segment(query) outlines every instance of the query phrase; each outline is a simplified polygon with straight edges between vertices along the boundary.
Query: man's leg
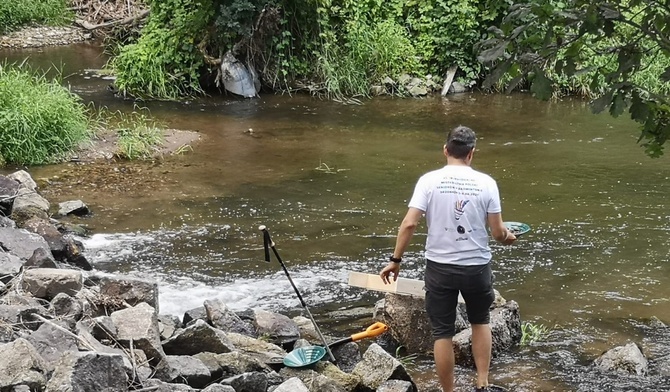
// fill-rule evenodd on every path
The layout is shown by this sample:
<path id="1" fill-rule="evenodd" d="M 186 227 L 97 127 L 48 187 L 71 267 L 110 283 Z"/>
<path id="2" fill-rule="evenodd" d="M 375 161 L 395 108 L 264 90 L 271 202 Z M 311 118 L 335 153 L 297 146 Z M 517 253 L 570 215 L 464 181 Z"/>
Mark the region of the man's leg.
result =
<path id="1" fill-rule="evenodd" d="M 472 324 L 472 349 L 477 372 L 477 387 L 481 387 L 488 386 L 489 367 L 490 367 L 492 344 L 492 338 L 490 326 L 487 324 Z"/>
<path id="2" fill-rule="evenodd" d="M 454 361 L 455 363 L 452 340 L 451 338 L 440 338 L 435 340 L 434 345 L 434 356 L 436 369 L 443 391 L 444 392 L 454 392 Z"/>

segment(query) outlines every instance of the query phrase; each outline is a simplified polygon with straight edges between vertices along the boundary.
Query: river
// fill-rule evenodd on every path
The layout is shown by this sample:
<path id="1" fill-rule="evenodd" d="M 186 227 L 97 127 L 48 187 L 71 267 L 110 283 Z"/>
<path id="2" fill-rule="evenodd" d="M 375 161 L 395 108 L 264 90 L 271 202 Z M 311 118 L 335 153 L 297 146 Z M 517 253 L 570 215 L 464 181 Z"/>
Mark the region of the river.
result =
<path id="1" fill-rule="evenodd" d="M 79 221 L 90 227 L 93 236 L 84 239 L 87 255 L 97 270 L 150 277 L 160 282 L 160 312 L 180 315 L 210 298 L 220 298 L 236 311 L 254 306 L 298 315 L 302 308 L 277 262 L 265 263 L 259 225 L 267 225 L 292 277 L 324 332 L 350 334 L 369 324 L 372 305 L 384 295 L 347 286 L 347 271 L 379 272 L 393 248 L 395 234 L 418 176 L 443 165 L 442 146 L 447 130 L 462 123 L 473 128 L 479 136 L 473 167 L 494 176 L 501 190 L 504 219 L 528 223 L 534 229 L 511 247 L 493 246 L 496 287 L 506 299 L 519 302 L 522 320 L 552 328 L 547 338 L 492 360 L 492 380 L 515 391 L 629 391 L 670 390 L 666 377 L 612 377 L 598 373 L 589 364 L 604 351 L 631 341 L 639 343 L 653 359 L 670 353 L 659 346 L 645 325 L 652 316 L 670 324 L 670 202 L 670 156 L 651 160 L 636 143 L 638 128 L 629 119 L 592 114 L 582 100 L 543 102 L 524 94 L 498 95 L 471 93 L 419 99 L 377 98 L 351 106 L 304 95 L 265 95 L 248 101 L 230 96 L 215 96 L 180 102 L 141 102 L 151 114 L 169 127 L 199 131 L 203 138 L 190 152 L 150 162 L 85 164 L 71 163 L 28 168 L 52 203 L 79 198 L 90 206 L 94 214 Z M 59 48 L 0 52 L 12 62 L 27 57 L 35 67 L 60 66 L 66 83 L 87 102 L 114 110 L 131 111 L 137 103 L 114 97 L 106 88 L 109 82 L 85 70 L 104 66 L 105 59 L 97 45 L 84 44 Z M 404 259 L 402 276 L 421 279 L 423 271 L 422 248 L 426 232 L 420 228 Z M 422 392 L 437 390 L 430 358 L 418 358 L 412 370 Z M 457 368 L 457 385 L 470 386 L 473 370 Z"/>

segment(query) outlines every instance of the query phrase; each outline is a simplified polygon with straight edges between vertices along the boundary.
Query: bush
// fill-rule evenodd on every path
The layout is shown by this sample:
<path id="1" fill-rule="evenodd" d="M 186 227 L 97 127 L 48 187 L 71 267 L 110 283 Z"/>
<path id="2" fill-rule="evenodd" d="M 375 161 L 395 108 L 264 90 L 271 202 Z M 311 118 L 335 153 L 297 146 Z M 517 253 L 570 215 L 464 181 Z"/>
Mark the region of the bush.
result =
<path id="1" fill-rule="evenodd" d="M 0 3 L 0 33 L 5 33 L 16 29 L 22 26 L 30 23 L 51 24 L 57 24 L 62 23 L 69 17 L 68 4 L 68 0 L 2 0 Z"/>
<path id="2" fill-rule="evenodd" d="M 88 128 L 89 124 L 88 111 L 79 98 L 61 85 L 57 79 L 49 80 L 44 73 L 37 73 L 24 66 L 0 64 L 0 154 L 7 163 L 31 165 L 55 162 L 89 136 Z"/>

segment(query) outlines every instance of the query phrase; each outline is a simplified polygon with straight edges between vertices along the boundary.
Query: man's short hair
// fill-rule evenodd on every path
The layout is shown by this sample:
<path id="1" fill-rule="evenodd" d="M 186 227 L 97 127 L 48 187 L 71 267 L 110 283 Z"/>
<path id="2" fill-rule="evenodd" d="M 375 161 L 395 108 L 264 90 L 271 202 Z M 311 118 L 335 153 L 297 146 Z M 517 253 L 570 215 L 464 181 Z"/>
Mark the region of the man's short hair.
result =
<path id="1" fill-rule="evenodd" d="M 476 136 L 474 131 L 467 127 L 461 125 L 451 130 L 447 136 L 446 146 L 448 155 L 458 159 L 465 159 L 471 150 L 475 148 L 476 142 Z"/>

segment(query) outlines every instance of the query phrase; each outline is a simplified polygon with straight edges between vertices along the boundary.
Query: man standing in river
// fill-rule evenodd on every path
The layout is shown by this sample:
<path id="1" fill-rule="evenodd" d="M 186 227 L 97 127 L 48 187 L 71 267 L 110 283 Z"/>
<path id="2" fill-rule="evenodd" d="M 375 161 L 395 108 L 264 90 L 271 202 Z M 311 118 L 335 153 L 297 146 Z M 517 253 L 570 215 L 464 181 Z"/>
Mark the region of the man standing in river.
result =
<path id="1" fill-rule="evenodd" d="M 491 264 L 492 255 L 488 243 L 488 226 L 494 239 L 506 245 L 514 244 L 516 237 L 503 224 L 500 198 L 496 182 L 489 176 L 470 168 L 475 150 L 476 137 L 474 131 L 464 126 L 458 126 L 449 132 L 444 149 L 447 165 L 442 168 L 425 174 L 418 180 L 406 214 L 400 226 L 393 254 L 388 265 L 379 273 L 385 284 L 391 283 L 390 278 L 397 280 L 403 255 L 422 216 L 425 214 L 428 232 L 425 248 L 426 266 L 425 276 L 426 310 L 431 323 L 434 339 L 434 355 L 437 374 L 444 392 L 454 392 L 454 355 L 452 341 L 454 335 L 457 304 L 459 291 L 465 300 L 468 317 L 472 327 L 472 349 L 477 371 L 476 392 L 490 391 L 488 380 L 492 341 L 489 309 L 494 300 Z"/>

